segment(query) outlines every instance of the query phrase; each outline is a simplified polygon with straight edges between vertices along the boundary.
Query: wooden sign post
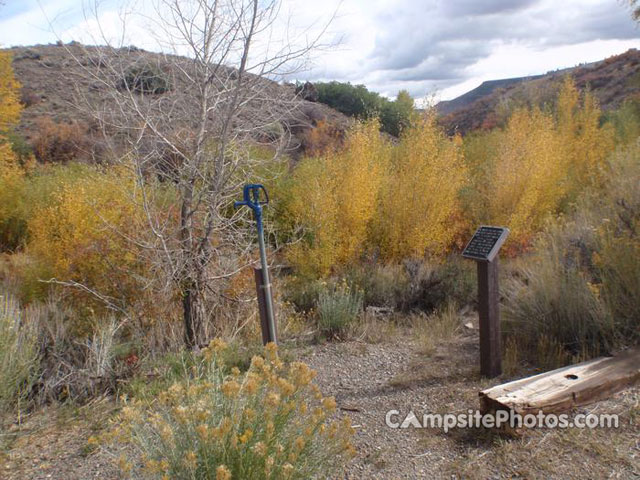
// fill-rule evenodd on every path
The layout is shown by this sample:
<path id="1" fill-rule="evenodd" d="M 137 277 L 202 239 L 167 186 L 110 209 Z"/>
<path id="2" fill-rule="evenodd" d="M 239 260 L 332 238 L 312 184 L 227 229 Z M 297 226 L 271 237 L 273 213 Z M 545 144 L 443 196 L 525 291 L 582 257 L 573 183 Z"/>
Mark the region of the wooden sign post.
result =
<path id="1" fill-rule="evenodd" d="M 481 374 L 490 378 L 495 377 L 501 374 L 501 339 L 499 305 L 498 254 L 500 248 L 510 232 L 507 228 L 487 226 L 481 226 L 475 233 L 463 252 L 464 257 L 477 261 L 479 326 L 480 332 L 480 366 Z"/>

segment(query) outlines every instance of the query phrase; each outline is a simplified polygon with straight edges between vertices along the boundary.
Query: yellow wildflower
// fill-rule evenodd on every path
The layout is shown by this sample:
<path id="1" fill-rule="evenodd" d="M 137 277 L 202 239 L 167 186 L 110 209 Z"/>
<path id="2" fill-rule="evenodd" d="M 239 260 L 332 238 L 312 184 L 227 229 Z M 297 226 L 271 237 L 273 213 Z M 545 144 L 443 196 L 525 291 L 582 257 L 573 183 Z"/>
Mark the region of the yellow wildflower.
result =
<path id="1" fill-rule="evenodd" d="M 272 362 L 277 359 L 277 346 L 274 342 L 270 342 L 264 347 L 265 356 L 268 360 Z"/>
<path id="2" fill-rule="evenodd" d="M 257 454 L 261 456 L 265 456 L 267 452 L 267 448 L 266 445 L 262 442 L 258 442 L 252 447 L 252 451 Z"/>
<path id="3" fill-rule="evenodd" d="M 145 464 L 145 469 L 150 473 L 157 473 L 159 470 L 159 462 L 156 461 L 152 459 L 149 459 Z"/>
<path id="4" fill-rule="evenodd" d="M 232 476 L 231 473 L 228 468 L 224 465 L 221 465 L 216 468 L 216 480 L 231 480 Z"/>
<path id="5" fill-rule="evenodd" d="M 201 424 L 196 427 L 196 431 L 198 435 L 201 440 L 206 441 L 208 438 L 209 431 L 208 430 L 208 425 L 204 424 Z"/>
<path id="6" fill-rule="evenodd" d="M 256 413 L 254 409 L 250 408 L 246 408 L 244 411 L 244 415 L 247 421 L 252 421 L 255 419 L 256 415 Z"/>
<path id="7" fill-rule="evenodd" d="M 214 353 L 218 353 L 228 348 L 227 344 L 221 339 L 219 338 L 214 338 L 210 343 L 208 348 L 210 348 Z"/>
<path id="8" fill-rule="evenodd" d="M 268 406 L 275 408 L 279 405 L 280 401 L 280 395 L 276 393 L 272 392 L 266 395 L 265 402 Z"/>
<path id="9" fill-rule="evenodd" d="M 304 447 L 306 442 L 302 436 L 298 436 L 294 442 L 294 449 L 299 452 L 302 451 Z"/>
<path id="10" fill-rule="evenodd" d="M 249 377 L 244 385 L 244 387 L 246 391 L 249 395 L 252 395 L 256 393 L 258 389 L 259 385 L 258 381 L 257 380 L 254 376 L 250 376 L 252 377 Z"/>
<path id="11" fill-rule="evenodd" d="M 289 373 L 289 377 L 291 381 L 295 386 L 299 387 L 308 385 L 312 381 L 316 374 L 317 373 L 307 365 L 301 362 L 293 362 Z"/>
<path id="12" fill-rule="evenodd" d="M 123 454 L 119 457 L 118 461 L 118 465 L 121 471 L 126 474 L 130 472 L 132 468 L 131 464 Z"/>
<path id="13" fill-rule="evenodd" d="M 262 357 L 258 356 L 253 356 L 252 359 L 251 363 L 251 367 L 255 368 L 256 369 L 262 369 L 264 365 L 264 360 Z"/>
<path id="14" fill-rule="evenodd" d="M 221 435 L 225 435 L 230 431 L 232 427 L 232 423 L 231 421 L 228 417 L 224 417 L 221 422 L 219 427 Z"/>
<path id="15" fill-rule="evenodd" d="M 281 393 L 284 397 L 291 395 L 295 392 L 295 388 L 294 385 L 284 378 L 278 378 L 277 383 L 278 383 L 278 387 Z"/>
<path id="16" fill-rule="evenodd" d="M 195 469 L 197 465 L 197 456 L 195 452 L 191 451 L 189 451 L 185 456 L 184 462 L 188 469 Z"/>
<path id="17" fill-rule="evenodd" d="M 275 462 L 274 458 L 271 456 L 269 456 L 265 462 L 265 472 L 267 477 L 269 476 Z"/>
<path id="18" fill-rule="evenodd" d="M 232 398 L 236 396 L 240 389 L 240 384 L 239 384 L 234 380 L 229 380 L 231 381 L 226 381 L 222 384 L 221 389 L 224 395 L 229 398 Z"/>
<path id="19" fill-rule="evenodd" d="M 326 397 L 322 399 L 322 404 L 325 410 L 330 413 L 334 411 L 335 411 L 337 405 L 334 397 Z"/>
<path id="20" fill-rule="evenodd" d="M 294 471 L 294 468 L 292 464 L 288 462 L 284 464 L 282 468 L 283 478 L 288 479 L 286 478 L 290 478 Z"/>
<path id="21" fill-rule="evenodd" d="M 240 443 L 246 443 L 251 439 L 253 435 L 253 431 L 251 429 L 247 429 L 239 438 Z"/>

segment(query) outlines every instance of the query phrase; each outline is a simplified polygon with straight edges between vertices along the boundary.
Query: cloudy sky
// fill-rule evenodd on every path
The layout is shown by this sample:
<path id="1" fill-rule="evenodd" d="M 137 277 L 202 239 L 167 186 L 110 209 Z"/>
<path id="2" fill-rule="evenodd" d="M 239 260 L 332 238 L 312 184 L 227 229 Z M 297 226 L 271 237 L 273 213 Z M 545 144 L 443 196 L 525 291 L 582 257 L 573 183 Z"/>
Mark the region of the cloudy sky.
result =
<path id="1" fill-rule="evenodd" d="M 594 61 L 640 46 L 640 30 L 631 19 L 624 0 L 324 0 L 320 2 L 305 0 L 284 0 L 281 12 L 299 31 L 312 32 L 320 28 L 336 13 L 323 39 L 332 46 L 315 53 L 307 70 L 296 75 L 298 79 L 347 81 L 362 85 L 393 98 L 400 89 L 407 89 L 416 99 L 434 95 L 440 99 L 452 98 L 478 86 L 484 80 L 531 75 Z M 107 36 L 117 37 L 120 31 L 119 15 L 124 0 L 102 0 L 97 19 L 89 18 L 81 0 L 5 0 L 0 9 L 0 45 L 7 46 L 54 42 L 58 39 L 87 41 L 98 34 L 98 23 Z M 159 49 L 143 22 L 132 21 L 122 42 L 153 50 Z"/>

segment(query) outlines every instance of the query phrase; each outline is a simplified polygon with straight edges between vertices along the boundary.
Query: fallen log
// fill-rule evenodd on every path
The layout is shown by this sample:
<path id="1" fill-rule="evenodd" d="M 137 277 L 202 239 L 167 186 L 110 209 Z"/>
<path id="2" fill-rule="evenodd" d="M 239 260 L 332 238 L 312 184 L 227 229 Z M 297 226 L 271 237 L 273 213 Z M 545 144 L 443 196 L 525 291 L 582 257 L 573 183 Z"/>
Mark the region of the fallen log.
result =
<path id="1" fill-rule="evenodd" d="M 512 410 L 521 415 L 543 413 L 558 413 L 570 410 L 575 407 L 586 405 L 605 398 L 640 380 L 640 347 L 620 352 L 614 356 L 595 359 L 493 387 L 480 392 L 480 409 L 484 413 L 500 410 Z"/>

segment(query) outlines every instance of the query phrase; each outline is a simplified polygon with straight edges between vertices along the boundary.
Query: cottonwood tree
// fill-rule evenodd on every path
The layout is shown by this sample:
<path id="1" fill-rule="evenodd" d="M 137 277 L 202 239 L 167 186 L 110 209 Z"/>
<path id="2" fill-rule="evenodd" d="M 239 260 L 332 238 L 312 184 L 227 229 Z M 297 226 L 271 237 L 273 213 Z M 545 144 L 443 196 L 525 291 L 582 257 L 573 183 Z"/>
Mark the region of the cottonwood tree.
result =
<path id="1" fill-rule="evenodd" d="M 163 51 L 177 55 L 154 54 L 134 48 L 87 47 L 82 55 L 77 55 L 92 83 L 89 96 L 78 88 L 78 103 L 91 112 L 108 141 L 111 160 L 126 165 L 135 181 L 134 199 L 144 211 L 145 227 L 138 236 L 129 237 L 133 250 L 144 256 L 151 272 L 148 278 L 141 279 L 141 288 L 163 291 L 181 298 L 186 343 L 189 348 L 197 346 L 207 314 L 205 299 L 215 288 L 216 282 L 237 272 L 252 244 L 247 233 L 247 212 L 233 210 L 233 201 L 240 198 L 242 184 L 260 177 L 287 144 L 289 127 L 300 102 L 292 91 L 274 82 L 301 67 L 310 52 L 318 47 L 323 28 L 316 28 L 313 36 L 306 30 L 294 40 L 279 42 L 274 37 L 287 33 L 286 23 L 279 18 L 281 6 L 277 0 L 158 0 L 147 20 Z M 255 152 L 265 152 L 265 145 L 269 145 L 270 161 Z"/>

